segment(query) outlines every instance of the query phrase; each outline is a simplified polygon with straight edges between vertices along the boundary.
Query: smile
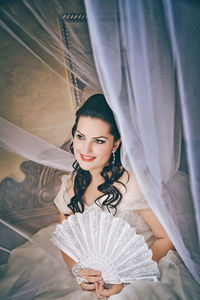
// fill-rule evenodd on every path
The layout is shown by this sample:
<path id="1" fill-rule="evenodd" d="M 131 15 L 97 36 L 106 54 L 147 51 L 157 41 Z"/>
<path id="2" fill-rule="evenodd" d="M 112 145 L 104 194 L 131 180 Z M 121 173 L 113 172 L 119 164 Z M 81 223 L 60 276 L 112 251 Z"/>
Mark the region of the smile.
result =
<path id="1" fill-rule="evenodd" d="M 94 160 L 96 158 L 92 156 L 87 156 L 80 154 L 80 156 L 83 161 L 90 162 Z"/>

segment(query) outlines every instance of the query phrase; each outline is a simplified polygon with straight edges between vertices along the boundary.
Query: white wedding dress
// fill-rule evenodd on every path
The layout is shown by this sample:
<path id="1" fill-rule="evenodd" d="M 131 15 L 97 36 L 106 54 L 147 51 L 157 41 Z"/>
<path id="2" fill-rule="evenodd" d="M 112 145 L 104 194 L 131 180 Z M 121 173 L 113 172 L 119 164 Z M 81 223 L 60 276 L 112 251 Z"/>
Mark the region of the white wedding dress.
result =
<path id="1" fill-rule="evenodd" d="M 1 266 L 0 299 L 41 299 L 48 300 L 52 299 L 81 300 L 97 299 L 95 292 L 85 291 L 79 286 L 64 262 L 60 252 L 50 241 L 52 233 L 57 225 L 53 224 L 41 230 L 33 236 L 33 242 L 28 242 L 12 251 L 7 265 Z M 160 283 L 144 281 L 138 281 L 127 286 L 118 294 L 110 297 L 111 300 L 153 300 L 182 299 L 195 300 L 199 299 L 200 291 L 200 287 L 193 278 L 186 268 L 178 254 L 174 251 L 169 251 L 167 255 L 161 259 L 158 265 L 160 272 Z M 137 233 L 143 235 L 149 247 L 155 239 L 151 230 L 139 215 L 138 210 L 148 209 L 149 207 L 145 200 L 143 195 L 140 190 L 135 177 L 132 173 L 127 184 L 127 192 L 123 194 L 122 202 L 118 205 L 116 216 L 121 217 L 131 225 L 135 227 Z M 56 197 L 55 203 L 60 212 L 65 213 L 71 212 L 67 206 L 69 200 L 66 193 L 68 175 L 63 175 L 61 189 Z M 85 210 L 102 210 L 95 203 L 90 206 L 85 205 Z M 102 202 L 103 196 L 100 200 Z"/>

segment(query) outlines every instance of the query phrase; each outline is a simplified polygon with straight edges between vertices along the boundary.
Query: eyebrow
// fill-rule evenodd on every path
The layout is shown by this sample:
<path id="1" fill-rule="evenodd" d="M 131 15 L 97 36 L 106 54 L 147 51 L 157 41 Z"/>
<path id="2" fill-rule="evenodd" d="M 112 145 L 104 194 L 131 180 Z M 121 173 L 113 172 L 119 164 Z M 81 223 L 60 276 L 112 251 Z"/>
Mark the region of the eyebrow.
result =
<path id="1" fill-rule="evenodd" d="M 104 136 L 100 136 L 98 137 L 94 137 L 91 139 L 97 139 L 101 138 L 108 139 L 108 138 Z M 81 135 L 86 136 L 78 130 L 76 131 L 79 132 Z"/>

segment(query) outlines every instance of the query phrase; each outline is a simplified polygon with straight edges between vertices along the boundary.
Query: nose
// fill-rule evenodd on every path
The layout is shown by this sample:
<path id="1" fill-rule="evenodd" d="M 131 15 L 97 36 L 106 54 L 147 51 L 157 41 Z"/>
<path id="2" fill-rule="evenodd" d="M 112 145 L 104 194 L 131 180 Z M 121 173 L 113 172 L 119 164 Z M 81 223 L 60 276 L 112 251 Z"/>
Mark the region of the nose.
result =
<path id="1" fill-rule="evenodd" d="M 87 155 L 88 155 L 88 156 L 92 154 L 93 150 L 92 152 L 92 142 L 88 141 L 85 141 L 85 142 L 82 149 L 82 154 Z"/>

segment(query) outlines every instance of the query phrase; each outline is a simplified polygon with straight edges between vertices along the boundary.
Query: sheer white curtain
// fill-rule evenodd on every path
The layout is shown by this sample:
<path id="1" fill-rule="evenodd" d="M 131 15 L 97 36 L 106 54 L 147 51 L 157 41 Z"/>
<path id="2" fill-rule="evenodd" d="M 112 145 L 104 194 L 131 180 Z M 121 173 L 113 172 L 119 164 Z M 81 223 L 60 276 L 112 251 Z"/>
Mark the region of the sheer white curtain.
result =
<path id="1" fill-rule="evenodd" d="M 88 53 L 85 49 L 81 39 L 88 39 L 87 23 L 67 22 L 68 38 L 71 48 L 67 48 L 61 31 L 60 20 L 66 14 L 69 18 L 73 17 L 75 21 L 85 13 L 83 1 L 64 0 L 40 1 L 24 0 L 0 1 L 0 34 L 1 38 L 0 49 L 1 79 L 0 91 L 1 97 L 0 116 L 0 148 L 4 149 L 1 159 L 5 161 L 3 166 L 11 169 L 9 174 L 11 178 L 4 180 L 6 176 L 1 169 L 1 187 L 6 185 L 6 192 L 12 190 L 8 183 L 13 182 L 13 171 L 20 174 L 20 168 L 13 164 L 13 168 L 8 162 L 9 158 L 7 150 L 21 156 L 23 161 L 27 159 L 58 170 L 71 171 L 74 160 L 74 155 L 59 148 L 70 136 L 75 110 L 72 106 L 70 93 L 66 93 L 69 88 L 80 93 L 83 99 L 100 90 L 95 74 L 94 62 L 88 57 Z M 39 241 L 31 236 L 37 227 L 45 226 L 43 221 L 51 223 L 52 213 L 47 207 L 53 207 L 53 202 L 39 203 L 38 182 L 37 174 L 35 174 L 35 181 L 28 191 L 25 183 L 21 198 L 16 198 L 4 193 L 5 189 L 1 188 L 0 203 L 0 262 L 4 261 L 3 257 L 19 244 L 28 240 L 32 244 L 32 248 L 39 246 L 47 257 L 54 255 L 45 245 L 45 238 Z M 8 296 L 20 299 L 29 299 L 31 294 L 54 279 L 60 271 L 40 262 L 35 251 L 28 253 L 19 250 L 17 255 L 13 251 L 11 262 L 18 258 L 22 260 L 19 278 L 13 280 L 13 287 L 10 291 Z M 33 268 L 41 269 L 41 273 L 45 275 L 44 280 L 39 282 L 36 278 L 32 278 L 32 284 L 25 283 L 27 278 L 32 276 Z M 71 81 L 67 75 L 68 71 L 75 76 L 80 86 Z M 51 104 L 54 109 L 47 110 L 47 104 L 49 98 L 53 98 Z M 35 199 L 27 199 L 30 191 L 37 195 Z M 73 60 L 73 69 L 67 62 L 67 58 Z M 34 109 L 41 106 L 40 112 Z M 22 265 L 27 266 L 26 272 Z M 72 118 L 68 121 L 69 113 Z M 22 188 L 23 182 L 18 184 Z M 27 100 L 22 103 L 21 99 Z M 56 142 L 55 136 L 59 137 Z M 52 188 L 55 183 L 51 182 Z M 85 71 L 87 65 L 87 74 Z M 61 272 L 65 272 L 65 268 Z"/>
<path id="2" fill-rule="evenodd" d="M 200 106 L 198 102 L 200 65 L 198 61 L 198 52 L 200 40 L 200 5 L 195 1 L 119 1 L 86 0 L 85 4 L 87 13 L 90 36 L 98 75 L 105 95 L 114 111 L 121 131 L 124 149 L 124 162 L 126 162 L 126 154 L 150 205 L 166 229 L 174 244 L 186 265 L 198 282 L 200 282 L 200 255 L 198 227 L 200 221 L 199 196 L 199 137 Z M 182 130 L 182 122 L 185 135 L 190 173 L 190 177 L 178 171 L 180 163 Z M 192 196 L 190 190 L 190 185 L 192 189 Z"/>
<path id="3" fill-rule="evenodd" d="M 2 66 L 2 74 L 4 74 L 5 84 L 1 86 L 2 103 L 0 109 L 0 147 L 13 152 L 33 161 L 55 168 L 62 170 L 71 170 L 72 155 L 68 154 L 64 151 L 39 138 L 38 133 L 42 136 L 42 133 L 49 130 L 48 126 L 37 116 L 32 124 L 37 130 L 35 136 L 29 132 L 34 128 L 27 128 L 22 116 L 20 110 L 13 106 L 12 99 L 13 94 L 7 93 L 7 103 L 11 102 L 11 106 L 4 104 L 4 90 L 11 90 L 18 86 L 22 85 L 21 90 L 21 95 L 17 95 L 16 106 L 20 107 L 21 103 L 20 97 L 26 96 L 26 89 L 33 87 L 29 92 L 36 93 L 35 97 L 28 96 L 26 100 L 27 112 L 27 119 L 33 112 L 35 106 L 48 100 L 48 91 L 44 100 L 37 96 L 43 83 L 45 89 L 45 81 L 37 85 L 34 77 L 35 69 L 42 71 L 42 67 L 49 72 L 54 79 L 56 93 L 56 84 L 60 86 L 62 90 L 58 95 L 63 97 L 62 93 L 66 93 L 66 102 L 68 102 L 68 109 L 70 100 L 69 96 L 66 92 L 67 88 L 71 88 L 74 93 L 80 94 L 84 100 L 90 95 L 100 90 L 95 68 L 93 61 L 89 55 L 90 47 L 86 50 L 83 41 L 88 40 L 87 22 L 77 22 L 85 13 L 83 0 L 61 0 L 46 1 L 14 0 L 12 1 L 5 1 L 0 4 L 0 27 L 3 33 L 1 37 L 7 36 L 5 45 L 2 37 L 1 57 L 1 64 L 4 58 L 8 59 L 8 65 Z M 67 116 L 65 121 L 59 120 L 58 124 L 50 124 L 53 131 L 57 130 L 58 133 L 65 129 L 70 132 L 73 124 L 68 124 Z M 27 61 L 22 61 L 20 66 L 20 54 L 16 53 L 15 61 L 12 63 L 13 57 L 6 56 L 5 52 L 13 54 L 12 46 L 20 51 L 23 47 Z M 61 21 L 66 22 L 67 33 L 64 42 L 64 34 L 62 35 Z M 27 72 L 27 88 L 24 80 L 25 74 L 20 74 L 22 71 Z M 30 66 L 33 68 L 33 76 L 28 75 L 31 73 Z M 56 94 L 54 99 L 61 105 L 60 99 L 56 99 Z M 76 77 L 75 81 L 70 80 L 70 76 Z M 9 82 L 6 81 L 9 76 L 13 79 Z M 16 72 L 15 63 L 18 68 Z M 64 141 L 65 137 L 59 139 Z M 9 42 L 8 37 L 13 41 Z M 48 76 L 44 80 L 48 81 Z M 67 75 L 69 70 L 70 75 Z M 48 90 L 48 84 L 46 88 Z"/>

